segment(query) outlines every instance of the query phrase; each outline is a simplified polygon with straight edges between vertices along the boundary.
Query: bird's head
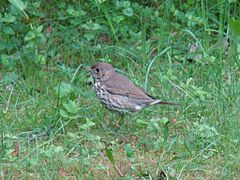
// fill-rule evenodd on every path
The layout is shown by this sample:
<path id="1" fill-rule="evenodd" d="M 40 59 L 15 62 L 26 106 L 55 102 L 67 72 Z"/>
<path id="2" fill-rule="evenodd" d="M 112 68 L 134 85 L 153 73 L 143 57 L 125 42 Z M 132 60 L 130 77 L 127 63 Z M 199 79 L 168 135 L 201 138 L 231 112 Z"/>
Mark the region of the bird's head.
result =
<path id="1" fill-rule="evenodd" d="M 109 75 L 116 72 L 114 70 L 112 66 L 113 65 L 107 64 L 109 63 L 98 62 L 97 63 L 93 65 L 90 69 L 90 71 L 95 82 L 104 81 L 109 80 L 107 79 L 111 76 Z"/>

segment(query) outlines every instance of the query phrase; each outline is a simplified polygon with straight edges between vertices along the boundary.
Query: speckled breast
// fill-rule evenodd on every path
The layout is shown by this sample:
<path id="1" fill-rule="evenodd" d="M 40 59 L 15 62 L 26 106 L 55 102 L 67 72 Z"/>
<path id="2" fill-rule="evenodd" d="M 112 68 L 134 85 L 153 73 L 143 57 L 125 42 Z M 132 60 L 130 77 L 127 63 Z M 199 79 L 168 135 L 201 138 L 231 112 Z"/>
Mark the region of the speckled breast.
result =
<path id="1" fill-rule="evenodd" d="M 106 86 L 99 82 L 97 82 L 94 84 L 94 88 L 97 96 L 100 102 L 110 110 L 115 111 L 122 113 L 123 112 L 134 111 L 134 108 L 132 103 L 130 102 L 129 101 L 127 97 L 125 97 L 117 95 L 112 94 L 108 92 Z"/>

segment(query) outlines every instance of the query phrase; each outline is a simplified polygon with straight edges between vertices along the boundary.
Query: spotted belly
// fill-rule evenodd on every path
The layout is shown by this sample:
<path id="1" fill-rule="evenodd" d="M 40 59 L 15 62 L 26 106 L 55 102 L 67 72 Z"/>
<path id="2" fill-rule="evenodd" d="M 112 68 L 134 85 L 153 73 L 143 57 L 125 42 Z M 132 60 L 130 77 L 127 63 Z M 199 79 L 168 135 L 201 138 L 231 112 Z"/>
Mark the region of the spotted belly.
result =
<path id="1" fill-rule="evenodd" d="M 128 98 L 128 97 L 118 95 L 114 94 L 111 94 L 111 93 L 107 91 L 105 86 L 98 82 L 94 84 L 94 89 L 96 93 L 97 97 L 102 104 L 108 109 L 112 111 L 113 111 L 117 112 L 122 113 L 130 111 L 136 111 L 140 109 L 137 109 L 136 105 L 131 103 Z"/>

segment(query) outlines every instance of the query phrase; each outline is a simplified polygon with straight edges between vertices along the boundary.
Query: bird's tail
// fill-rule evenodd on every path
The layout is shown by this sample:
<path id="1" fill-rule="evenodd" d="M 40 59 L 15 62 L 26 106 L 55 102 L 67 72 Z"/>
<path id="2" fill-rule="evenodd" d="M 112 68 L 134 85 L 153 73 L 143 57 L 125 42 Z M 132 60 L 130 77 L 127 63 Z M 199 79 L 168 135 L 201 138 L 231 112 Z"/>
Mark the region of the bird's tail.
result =
<path id="1" fill-rule="evenodd" d="M 181 105 L 177 103 L 164 101 L 158 99 L 156 100 L 151 103 L 151 105 L 160 104 L 172 105 L 176 106 L 180 106 Z"/>

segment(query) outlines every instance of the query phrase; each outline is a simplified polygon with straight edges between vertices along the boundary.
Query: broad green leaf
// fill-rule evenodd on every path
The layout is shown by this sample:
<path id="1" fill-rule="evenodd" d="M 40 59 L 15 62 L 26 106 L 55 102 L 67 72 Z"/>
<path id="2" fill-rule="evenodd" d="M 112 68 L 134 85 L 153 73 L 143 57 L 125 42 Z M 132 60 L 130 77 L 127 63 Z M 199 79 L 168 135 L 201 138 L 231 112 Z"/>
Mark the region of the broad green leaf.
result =
<path id="1" fill-rule="evenodd" d="M 37 55 L 37 59 L 40 64 L 45 65 L 46 63 L 46 57 L 43 55 Z"/>
<path id="2" fill-rule="evenodd" d="M 36 36 L 34 32 L 33 31 L 29 31 L 24 38 L 24 41 L 29 41 L 35 38 Z"/>
<path id="3" fill-rule="evenodd" d="M 3 32 L 10 35 L 14 35 L 15 34 L 12 28 L 10 27 L 4 27 L 3 30 Z"/>
<path id="4" fill-rule="evenodd" d="M 41 4 L 41 1 L 38 1 L 31 4 L 36 8 L 39 8 Z"/>
<path id="5" fill-rule="evenodd" d="M 123 2 L 121 1 L 116 1 L 116 8 L 119 9 L 123 7 Z"/>
<path id="6" fill-rule="evenodd" d="M 10 73 L 6 73 L 2 79 L 3 82 L 14 82 L 18 80 L 20 76 L 14 72 L 8 72 Z"/>
<path id="7" fill-rule="evenodd" d="M 80 15 L 79 11 L 77 11 L 71 6 L 69 6 L 66 11 L 69 15 L 77 17 Z"/>
<path id="8" fill-rule="evenodd" d="M 76 102 L 71 100 L 67 103 L 63 103 L 63 106 L 67 112 L 72 114 L 76 114 L 78 110 L 78 107 L 76 103 L 74 103 Z"/>
<path id="9" fill-rule="evenodd" d="M 90 128 L 95 125 L 95 123 L 91 121 L 88 120 L 86 123 L 79 127 L 82 129 L 85 130 L 91 129 Z"/>
<path id="10" fill-rule="evenodd" d="M 56 93 L 58 93 L 60 98 L 64 97 L 65 96 L 69 95 L 69 93 L 70 93 L 72 89 L 71 84 L 63 82 L 62 82 L 57 86 L 55 88 Z"/>
<path id="11" fill-rule="evenodd" d="M 123 7 L 127 8 L 128 7 L 131 5 L 130 1 L 123 1 Z"/>
<path id="12" fill-rule="evenodd" d="M 129 8 L 124 9 L 123 13 L 127 16 L 129 17 L 133 16 L 133 9 L 131 7 L 127 7 Z"/>
<path id="13" fill-rule="evenodd" d="M 11 23 L 16 21 L 16 17 L 11 14 L 6 14 L 5 14 L 3 19 L 2 17 L 2 22 L 4 22 Z"/>
<path id="14" fill-rule="evenodd" d="M 87 24 L 83 24 L 82 27 L 84 29 L 89 30 L 90 28 L 91 27 Z"/>
<path id="15" fill-rule="evenodd" d="M 237 20 L 233 19 L 235 18 L 230 18 L 229 21 L 230 28 L 232 32 L 232 34 L 234 37 L 235 38 L 239 41 L 240 41 L 240 18 Z"/>
<path id="16" fill-rule="evenodd" d="M 43 25 L 41 25 L 37 27 L 36 31 L 39 33 L 43 30 Z"/>
<path id="17" fill-rule="evenodd" d="M 106 146 L 105 151 L 105 152 L 108 158 L 112 164 L 115 164 L 115 161 L 113 156 L 111 150 L 109 150 Z"/>
<path id="18" fill-rule="evenodd" d="M 2 56 L 1 54 L 1 63 L 5 65 L 9 65 L 10 57 L 7 55 L 3 54 Z"/>
<path id="19" fill-rule="evenodd" d="M 160 123 L 163 127 L 164 126 L 169 122 L 168 118 L 164 117 L 162 119 L 161 117 Z"/>
<path id="20" fill-rule="evenodd" d="M 124 16 L 120 15 L 119 16 L 113 17 L 113 21 L 117 23 L 117 24 L 124 20 L 125 19 Z"/>
<path id="21" fill-rule="evenodd" d="M 84 37 L 88 40 L 86 41 L 90 41 L 93 40 L 95 36 L 93 35 L 95 34 L 89 33 L 85 34 Z"/>
<path id="22" fill-rule="evenodd" d="M 0 41 L 0 50 L 3 50 L 8 48 L 5 42 Z"/>
<path id="23" fill-rule="evenodd" d="M 94 31 L 97 30 L 102 29 L 102 26 L 100 24 L 96 23 L 94 23 L 92 27 L 92 31 L 93 29 Z"/>
<path id="24" fill-rule="evenodd" d="M 124 147 L 125 153 L 126 151 L 127 158 L 132 158 L 134 155 L 134 151 L 132 147 L 130 146 L 132 145 L 126 144 Z"/>
<path id="25" fill-rule="evenodd" d="M 237 47 L 237 52 L 240 53 L 240 44 L 238 44 Z"/>
<path id="26" fill-rule="evenodd" d="M 9 0 L 10 3 L 22 11 L 25 9 L 26 9 L 27 6 L 26 5 L 23 1 L 19 0 Z"/>
<path id="27" fill-rule="evenodd" d="M 60 116 L 61 116 L 65 118 L 69 118 L 70 116 L 65 110 L 61 109 L 60 110 L 59 112 Z"/>

